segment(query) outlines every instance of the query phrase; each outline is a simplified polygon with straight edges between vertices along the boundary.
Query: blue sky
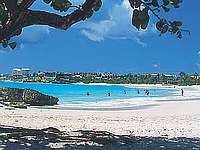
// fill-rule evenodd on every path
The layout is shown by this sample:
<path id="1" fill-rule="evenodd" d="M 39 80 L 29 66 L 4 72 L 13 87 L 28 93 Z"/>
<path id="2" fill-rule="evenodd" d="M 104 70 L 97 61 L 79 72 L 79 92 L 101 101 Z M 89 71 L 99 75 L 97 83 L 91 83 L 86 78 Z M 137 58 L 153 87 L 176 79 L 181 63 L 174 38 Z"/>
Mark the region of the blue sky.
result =
<path id="1" fill-rule="evenodd" d="M 176 73 L 182 71 L 191 73 L 194 72 L 200 72 L 200 37 L 199 39 L 200 31 L 199 27 L 200 23 L 199 10 L 200 1 L 194 0 L 184 0 L 180 9 L 173 10 L 165 16 L 170 19 L 174 19 L 183 20 L 185 28 L 191 30 L 191 37 L 186 33 L 181 40 L 176 39 L 174 36 L 166 35 L 160 37 L 158 32 L 155 29 L 155 18 L 152 17 L 150 24 L 147 30 L 138 32 L 131 24 L 131 11 L 127 0 L 104 0 L 103 8 L 91 18 L 86 21 L 78 23 L 68 30 L 66 31 L 57 30 L 46 26 L 37 26 L 29 27 L 23 30 L 23 34 L 15 38 L 18 44 L 18 48 L 13 51 L 1 48 L 0 53 L 0 73 L 8 73 L 15 67 L 28 67 L 35 71 L 43 70 L 44 71 L 62 71 L 71 72 L 75 71 L 100 72 L 114 72 L 125 73 L 129 72 L 140 73 L 154 72 L 171 73 Z M 53 10 L 39 0 L 34 4 L 33 9 L 41 9 L 49 11 Z M 73 0 L 77 3 L 81 2 L 83 0 Z"/>

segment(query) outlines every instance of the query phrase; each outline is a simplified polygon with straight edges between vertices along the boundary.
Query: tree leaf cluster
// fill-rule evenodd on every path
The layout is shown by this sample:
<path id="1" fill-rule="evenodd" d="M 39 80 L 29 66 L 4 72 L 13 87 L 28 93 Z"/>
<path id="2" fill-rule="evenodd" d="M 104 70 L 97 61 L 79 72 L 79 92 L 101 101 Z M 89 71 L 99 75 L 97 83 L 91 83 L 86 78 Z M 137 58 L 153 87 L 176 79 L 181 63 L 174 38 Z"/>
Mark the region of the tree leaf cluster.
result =
<path id="1" fill-rule="evenodd" d="M 70 7 L 75 7 L 85 12 L 85 18 L 83 20 L 90 18 L 93 14 L 93 13 L 97 11 L 101 8 L 102 4 L 102 1 L 101 0 L 97 0 L 93 7 L 93 9 L 89 11 L 85 11 L 84 9 L 81 5 L 77 6 L 72 6 L 72 3 L 68 0 L 43 0 L 46 4 L 50 4 L 51 8 L 52 7 L 56 10 L 61 12 L 65 12 L 68 11 Z"/>
<path id="2" fill-rule="evenodd" d="M 138 9 L 133 10 L 132 23 L 139 31 L 140 27 L 142 29 L 146 29 L 148 25 L 150 17 L 149 16 L 148 11 L 150 11 L 146 8 L 144 8 L 144 9 L 140 11 L 141 10 L 136 10 Z"/>
<path id="3" fill-rule="evenodd" d="M 158 12 L 162 11 L 167 12 L 171 10 L 171 8 L 179 8 L 183 0 L 129 0 L 130 5 L 133 10 L 132 19 L 132 25 L 138 29 L 138 30 L 142 29 L 143 30 L 147 29 L 151 16 L 155 16 L 158 20 L 156 24 L 156 28 L 160 31 L 160 35 L 167 33 L 170 33 L 174 35 L 178 38 L 182 38 L 182 32 L 185 31 L 191 33 L 187 30 L 182 30 L 182 22 L 177 20 L 173 21 L 168 21 L 165 16 L 161 17 L 159 16 L 164 14 Z M 15 43 L 5 42 L 12 37 L 21 34 L 17 31 L 21 31 L 26 25 L 23 26 L 19 25 L 19 29 L 15 29 L 15 33 L 8 35 L 5 34 L 13 27 L 18 25 L 12 25 L 17 22 L 24 23 L 24 15 L 32 18 L 36 18 L 26 14 L 26 11 L 34 11 L 28 8 L 37 0 L 31 0 L 26 3 L 28 1 L 12 0 L 13 1 L 0 0 L 0 22 L 1 38 L 0 43 L 2 43 L 4 48 L 9 46 L 12 48 L 16 47 Z M 74 6 L 73 5 L 71 0 L 43 0 L 43 2 L 49 5 L 54 9 L 61 12 L 66 12 L 72 7 L 77 9 L 69 13 L 66 17 L 58 14 L 53 16 L 58 16 L 58 18 L 66 18 L 71 15 L 72 15 L 71 19 L 73 20 L 69 26 L 69 27 L 73 24 L 80 21 L 80 20 L 84 20 L 89 18 L 97 11 L 101 8 L 102 4 L 102 0 L 86 0 L 82 5 Z M 54 22 L 53 26 L 51 21 L 48 22 L 48 18 L 52 18 L 47 16 L 46 22 L 41 24 L 52 26 L 55 28 L 59 28 L 63 29 L 62 24 L 60 27 Z M 33 20 L 27 18 L 29 26 L 36 24 L 39 19 L 32 19 L 37 21 L 35 23 L 29 23 Z M 28 7 L 25 9 L 21 9 L 20 5 Z M 51 15 L 55 13 L 47 12 L 45 14 Z M 37 17 L 41 18 L 41 15 L 37 13 Z M 19 7 L 10 7 L 10 6 L 19 5 Z M 58 20 L 55 18 L 55 22 Z M 12 8 L 17 10 L 10 9 Z"/>
<path id="4" fill-rule="evenodd" d="M 102 5 L 102 1 L 101 0 L 97 0 L 93 7 L 94 8 L 90 11 L 85 11 L 85 16 L 83 20 L 87 19 L 91 17 L 93 17 L 91 16 L 95 13 L 94 12 L 99 11 L 99 9 L 100 9 Z M 84 8 L 82 7 L 81 8 L 84 12 Z"/>
<path id="5" fill-rule="evenodd" d="M 164 34 L 168 32 L 175 35 L 177 38 L 181 39 L 182 37 L 182 32 L 180 32 L 184 30 L 181 29 L 182 23 L 181 21 L 168 21 L 165 19 L 160 17 L 157 13 L 163 10 L 166 12 L 170 11 L 171 6 L 175 8 L 179 8 L 181 3 L 182 3 L 182 0 L 129 0 L 130 6 L 131 6 L 133 10 L 132 19 L 132 25 L 138 29 L 138 30 L 142 29 L 145 30 L 148 26 L 150 18 L 149 12 L 151 12 L 158 20 L 156 24 L 156 28 L 160 31 L 160 35 Z"/>
<path id="6" fill-rule="evenodd" d="M 72 3 L 68 0 L 43 0 L 46 4 L 50 4 L 51 7 L 56 10 L 61 12 L 65 12 L 69 10 L 68 9 L 72 6 Z"/>
<path id="7" fill-rule="evenodd" d="M 175 8 L 179 8 L 181 3 L 182 3 L 182 0 L 145 0 L 143 1 L 148 3 L 146 4 L 150 6 L 156 7 L 159 12 L 161 7 L 165 12 L 169 12 L 171 7 L 171 6 Z"/>
<path id="8" fill-rule="evenodd" d="M 166 19 L 162 19 L 160 20 L 156 23 L 156 27 L 160 32 L 160 34 L 163 34 L 169 32 L 172 34 L 176 35 L 177 37 L 177 38 L 181 39 L 182 37 L 181 27 L 180 29 L 181 25 L 182 27 L 182 22 L 180 21 L 171 21 L 173 22 L 169 21 L 169 23 Z"/>
<path id="9" fill-rule="evenodd" d="M 12 49 L 15 49 L 17 45 L 17 43 L 15 42 L 9 42 L 8 40 L 5 40 L 1 41 L 1 43 L 3 47 L 3 48 L 7 48 L 8 47 Z"/>

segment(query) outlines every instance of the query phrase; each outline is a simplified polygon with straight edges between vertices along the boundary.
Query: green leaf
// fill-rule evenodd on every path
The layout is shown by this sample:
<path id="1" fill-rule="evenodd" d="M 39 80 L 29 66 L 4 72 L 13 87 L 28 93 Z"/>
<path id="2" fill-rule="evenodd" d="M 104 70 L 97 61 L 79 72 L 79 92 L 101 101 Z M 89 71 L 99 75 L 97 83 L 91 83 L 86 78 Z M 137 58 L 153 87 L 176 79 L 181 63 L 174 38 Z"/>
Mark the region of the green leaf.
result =
<path id="1" fill-rule="evenodd" d="M 139 10 L 135 9 L 133 12 L 132 19 L 132 25 L 134 26 L 139 30 L 140 29 L 140 25 L 139 14 L 140 13 Z"/>
<path id="2" fill-rule="evenodd" d="M 142 3 L 141 0 L 135 0 L 135 8 L 139 8 L 140 7 Z"/>
<path id="3" fill-rule="evenodd" d="M 129 0 L 129 2 L 131 6 L 133 9 L 138 8 L 139 8 L 142 3 L 141 0 Z"/>
<path id="4" fill-rule="evenodd" d="M 161 29 L 161 34 L 163 34 L 167 32 L 169 28 L 169 27 L 166 23 Z"/>
<path id="5" fill-rule="evenodd" d="M 181 39 L 182 38 L 182 34 L 180 30 L 176 33 L 177 37 L 177 38 Z"/>
<path id="6" fill-rule="evenodd" d="M 179 8 L 180 7 L 179 4 L 183 1 L 179 0 L 170 0 L 172 5 L 175 7 L 173 8 Z"/>
<path id="7" fill-rule="evenodd" d="M 132 21 L 132 25 L 135 26 L 139 31 L 140 27 L 142 29 L 146 29 L 148 25 L 150 17 L 149 18 L 148 11 L 149 10 L 147 7 L 145 8 L 141 11 L 140 11 L 136 9 L 133 11 Z"/>
<path id="8" fill-rule="evenodd" d="M 148 12 L 148 8 L 147 7 L 143 9 L 140 14 L 140 18 L 141 22 L 140 20 L 141 24 L 141 28 L 143 29 L 146 29 L 148 25 L 150 17 L 149 18 Z"/>
<path id="9" fill-rule="evenodd" d="M 156 24 L 156 27 L 161 33 L 162 34 L 166 33 L 169 29 L 169 27 L 166 20 L 164 19 L 159 20 Z"/>
<path id="10" fill-rule="evenodd" d="M 165 6 L 169 5 L 170 1 L 168 0 L 163 0 L 163 5 Z"/>
<path id="11" fill-rule="evenodd" d="M 42 0 L 47 4 L 48 4 L 52 2 L 52 0 Z"/>
<path id="12" fill-rule="evenodd" d="M 52 7 L 56 10 L 57 10 L 61 12 L 65 12 L 69 9 L 72 4 L 70 1 L 66 0 L 52 0 L 51 7 Z"/>
<path id="13" fill-rule="evenodd" d="M 129 0 L 129 2 L 132 8 L 134 9 L 135 5 L 135 1 L 133 0 Z"/>
<path id="14" fill-rule="evenodd" d="M 93 8 L 94 11 L 98 11 L 101 7 L 102 5 L 102 1 L 100 0 L 98 0 L 94 7 Z"/>
<path id="15" fill-rule="evenodd" d="M 173 26 L 182 26 L 183 23 L 180 21 L 174 21 L 170 24 Z"/>
<path id="16" fill-rule="evenodd" d="M 155 7 L 159 7 L 158 0 L 152 0 L 152 5 Z"/>
<path id="17" fill-rule="evenodd" d="M 17 43 L 15 42 L 11 42 L 13 43 L 9 43 L 9 47 L 12 49 L 15 49 L 17 45 Z"/>
<path id="18" fill-rule="evenodd" d="M 8 46 L 8 41 L 6 40 L 5 39 L 2 43 L 3 48 L 7 48 Z"/>

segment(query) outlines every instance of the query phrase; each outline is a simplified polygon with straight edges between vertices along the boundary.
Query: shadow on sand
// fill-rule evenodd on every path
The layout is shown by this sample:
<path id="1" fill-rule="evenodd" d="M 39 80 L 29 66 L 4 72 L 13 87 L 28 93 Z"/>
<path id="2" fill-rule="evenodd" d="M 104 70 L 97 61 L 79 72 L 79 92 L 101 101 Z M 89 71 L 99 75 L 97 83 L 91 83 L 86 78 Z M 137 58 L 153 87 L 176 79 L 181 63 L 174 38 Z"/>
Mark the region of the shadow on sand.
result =
<path id="1" fill-rule="evenodd" d="M 103 131 L 75 131 L 67 133 L 66 132 L 62 132 L 57 129 L 53 128 L 48 128 L 40 130 L 34 129 L 17 128 L 15 127 L 0 126 L 0 149 L 18 150 L 19 149 L 32 149 L 37 150 L 56 149 L 79 150 L 140 150 L 153 149 L 151 150 L 166 149 L 171 149 L 169 150 L 178 149 L 182 150 L 187 149 L 200 149 L 200 138 L 185 138 L 183 137 L 170 139 L 162 137 L 141 137 L 122 135 L 115 135 L 111 133 Z"/>

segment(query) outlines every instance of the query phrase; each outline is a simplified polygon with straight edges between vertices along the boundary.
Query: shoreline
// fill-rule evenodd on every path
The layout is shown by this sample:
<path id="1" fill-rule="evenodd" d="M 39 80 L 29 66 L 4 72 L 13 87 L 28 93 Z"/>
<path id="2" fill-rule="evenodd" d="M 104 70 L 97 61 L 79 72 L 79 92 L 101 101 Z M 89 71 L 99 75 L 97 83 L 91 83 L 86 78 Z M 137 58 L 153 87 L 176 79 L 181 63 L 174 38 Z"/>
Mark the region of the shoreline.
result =
<path id="1" fill-rule="evenodd" d="M 119 110 L 130 110 L 130 108 L 134 109 L 140 107 L 140 108 L 145 107 L 156 105 L 158 105 L 163 102 L 180 101 L 192 101 L 199 100 L 200 98 L 200 87 L 199 85 L 189 86 L 175 86 L 174 88 L 174 85 L 168 86 L 164 86 L 160 84 L 153 85 L 149 84 L 122 84 L 106 84 L 102 83 L 98 84 L 94 83 L 96 84 L 81 84 L 84 85 L 93 85 L 106 86 L 104 85 L 111 86 L 122 86 L 130 88 L 154 89 L 172 89 L 176 91 L 174 91 L 174 95 L 169 96 L 153 97 L 149 96 L 145 97 L 139 97 L 124 99 L 117 99 L 104 101 L 92 102 L 86 102 L 78 104 L 69 103 L 61 104 L 54 108 L 60 109 L 58 108 L 69 110 Z M 180 90 L 184 88 L 184 96 L 181 96 Z"/>
<path id="2" fill-rule="evenodd" d="M 49 107 L 47 106 L 41 107 L 37 107 L 46 109 L 50 108 L 51 109 L 56 109 L 77 110 L 127 110 L 134 109 L 140 107 L 140 108 L 149 106 L 154 105 L 159 105 L 160 102 L 175 101 L 188 101 L 197 100 L 200 96 L 200 86 L 194 85 L 196 86 L 178 86 L 172 85 L 152 84 L 117 84 L 97 83 L 86 84 L 82 83 L 77 83 L 75 84 L 82 85 L 91 86 L 95 85 L 100 86 L 119 86 L 131 88 L 153 89 L 164 89 L 175 90 L 168 96 L 163 96 L 157 97 L 147 96 L 128 98 L 124 98 L 112 99 L 104 101 L 84 102 L 86 101 L 76 101 L 75 103 L 71 102 L 62 103 L 58 103 L 58 105 L 53 106 Z M 180 96 L 180 90 L 184 88 L 184 96 Z M 37 84 L 41 84 L 41 83 L 34 83 Z M 43 83 L 42 84 L 46 84 L 47 83 Z"/>
<path id="3" fill-rule="evenodd" d="M 200 137 L 200 91 L 200 86 L 194 86 L 190 87 L 176 87 L 178 90 L 182 88 L 185 90 L 185 96 L 178 96 L 174 101 L 172 97 L 168 97 L 167 101 L 161 101 L 161 98 L 159 96 L 157 101 L 145 101 L 145 105 L 141 106 L 133 105 L 134 107 L 130 105 L 133 100 L 127 101 L 121 101 L 121 106 L 125 106 L 118 109 L 115 105 L 110 106 L 105 109 L 95 110 L 92 105 L 90 110 L 86 109 L 82 110 L 78 109 L 71 110 L 63 109 L 56 109 L 52 107 L 47 109 L 41 108 L 30 107 L 27 109 L 22 109 L 8 110 L 2 107 L 0 109 L 0 125 L 28 128 L 31 129 L 41 129 L 45 128 L 52 127 L 59 129 L 59 130 L 69 132 L 79 130 L 106 131 L 118 135 L 148 136 L 149 137 L 165 137 L 169 138 L 176 137 L 186 137 L 191 138 Z M 138 103 L 141 104 L 141 101 L 138 100 Z M 197 99 L 190 100 L 195 97 Z M 134 87 L 136 85 L 131 85 Z"/>
<path id="4" fill-rule="evenodd" d="M 53 83 L 49 82 L 51 83 L 45 82 L 27 82 L 19 81 L 5 80 L 1 80 L 0 82 L 7 82 L 22 83 L 38 84 L 51 84 L 66 85 L 92 85 L 107 86 L 125 86 L 129 87 L 134 86 L 139 88 L 140 86 L 141 88 L 148 87 L 157 87 L 162 88 L 160 87 L 167 88 L 174 88 L 174 86 L 177 87 L 191 87 L 200 86 L 200 85 L 193 85 L 183 86 L 168 84 L 170 85 L 162 84 L 131 84 L 133 83 L 127 84 L 120 84 L 122 83 L 118 84 L 102 83 L 85 83 L 81 82 L 73 83 Z"/>

